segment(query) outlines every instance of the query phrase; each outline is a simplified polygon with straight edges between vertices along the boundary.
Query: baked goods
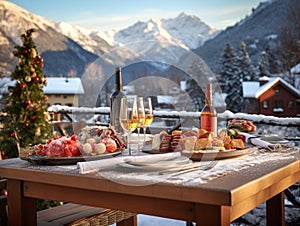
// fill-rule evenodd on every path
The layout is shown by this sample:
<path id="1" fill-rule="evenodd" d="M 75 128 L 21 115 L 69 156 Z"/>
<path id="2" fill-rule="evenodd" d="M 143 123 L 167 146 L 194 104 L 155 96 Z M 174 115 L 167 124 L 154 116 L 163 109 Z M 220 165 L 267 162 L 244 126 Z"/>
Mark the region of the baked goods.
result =
<path id="1" fill-rule="evenodd" d="M 208 149 L 212 149 L 213 146 L 211 140 L 207 138 L 199 138 L 201 139 L 197 139 L 195 146 L 195 150 L 201 150 Z"/>
<path id="2" fill-rule="evenodd" d="M 189 137 L 185 137 L 184 136 L 183 141 L 184 150 L 191 151 L 195 150 L 195 146 L 197 139 L 197 137 L 195 136 L 187 136 Z"/>
<path id="3" fill-rule="evenodd" d="M 232 139 L 231 142 L 231 144 L 234 148 L 239 149 L 244 149 L 245 147 L 244 148 L 244 143 L 242 139 Z"/>

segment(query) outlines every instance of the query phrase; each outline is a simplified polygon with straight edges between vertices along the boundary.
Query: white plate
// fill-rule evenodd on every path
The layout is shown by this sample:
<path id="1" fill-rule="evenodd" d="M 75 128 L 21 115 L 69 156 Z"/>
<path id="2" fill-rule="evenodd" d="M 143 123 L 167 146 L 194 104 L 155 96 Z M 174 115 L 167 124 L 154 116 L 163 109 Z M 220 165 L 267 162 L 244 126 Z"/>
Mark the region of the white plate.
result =
<path id="1" fill-rule="evenodd" d="M 265 135 L 267 136 L 263 136 L 258 139 L 260 139 L 267 142 L 274 144 L 288 144 L 291 142 L 277 135 Z"/>
<path id="2" fill-rule="evenodd" d="M 154 170 L 169 169 L 176 168 L 180 169 L 181 168 L 189 165 L 192 164 L 192 161 L 188 158 L 184 156 L 180 156 L 180 157 L 170 160 L 159 161 L 157 162 L 152 163 L 148 162 L 130 163 L 125 163 L 119 164 L 123 167 L 134 169 L 143 170 Z"/>

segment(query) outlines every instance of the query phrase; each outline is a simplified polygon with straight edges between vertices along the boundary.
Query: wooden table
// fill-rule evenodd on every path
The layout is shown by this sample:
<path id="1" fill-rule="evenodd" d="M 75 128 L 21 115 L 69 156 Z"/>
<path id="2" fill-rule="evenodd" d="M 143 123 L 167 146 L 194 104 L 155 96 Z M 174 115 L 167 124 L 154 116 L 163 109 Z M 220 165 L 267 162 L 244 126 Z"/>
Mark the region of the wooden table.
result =
<path id="1" fill-rule="evenodd" d="M 266 201 L 267 221 L 269 226 L 284 225 L 284 190 L 300 180 L 300 154 L 296 153 L 293 158 L 280 160 L 270 163 L 262 163 L 257 166 L 235 172 L 219 178 L 194 186 L 172 185 L 164 183 L 160 183 L 143 186 L 127 186 L 106 179 L 91 175 L 80 175 L 76 172 L 66 172 L 42 170 L 38 167 L 34 168 L 24 168 L 24 161 L 19 159 L 0 160 L 0 177 L 8 178 L 8 191 L 9 225 L 13 226 L 24 225 L 36 225 L 36 198 L 62 201 L 122 210 L 144 214 L 147 214 L 194 222 L 198 225 L 216 225 L 229 226 L 230 222 L 241 216 L 262 203 Z"/>

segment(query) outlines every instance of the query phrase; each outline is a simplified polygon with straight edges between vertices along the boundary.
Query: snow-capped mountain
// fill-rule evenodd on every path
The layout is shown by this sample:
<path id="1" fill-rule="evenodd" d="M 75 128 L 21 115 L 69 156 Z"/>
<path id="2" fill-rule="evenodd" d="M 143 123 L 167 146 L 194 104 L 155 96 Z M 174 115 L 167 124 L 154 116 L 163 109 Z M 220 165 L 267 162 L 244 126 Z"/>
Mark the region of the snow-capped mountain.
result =
<path id="1" fill-rule="evenodd" d="M 219 32 L 205 23 L 199 18 L 195 16 L 190 16 L 185 13 L 181 13 L 180 15 L 175 18 L 167 19 L 162 19 L 162 25 L 169 34 L 177 39 L 182 41 L 185 45 L 191 49 L 195 49 L 201 46 L 206 40 L 211 39 L 216 36 Z"/>
<path id="2" fill-rule="evenodd" d="M 197 17 L 188 15 L 184 13 L 182 13 L 175 18 L 166 19 L 152 18 L 148 21 L 144 22 L 139 21 L 133 25 L 119 31 L 112 31 L 99 35 L 108 40 L 113 45 L 124 45 L 136 42 L 145 41 L 153 41 L 166 42 L 172 45 L 182 46 L 182 48 L 193 49 L 197 48 L 202 45 L 205 41 L 214 37 L 218 32 L 216 29 L 212 28 L 206 24 Z"/>
<path id="3" fill-rule="evenodd" d="M 43 57 L 45 62 L 44 71 L 48 76 L 55 76 L 62 75 L 66 76 L 70 74 L 80 76 L 84 71 L 86 67 L 98 57 L 98 55 L 109 51 L 112 47 L 99 37 L 98 38 L 97 42 L 82 31 L 73 26 L 61 23 L 56 23 L 50 20 L 31 13 L 24 9 L 10 2 L 6 1 L 0 0 L 0 46 L 1 50 L 0 55 L 0 74 L 8 75 L 14 70 L 17 60 L 12 53 L 16 45 L 21 45 L 21 41 L 20 37 L 27 29 L 34 28 L 38 31 L 32 35 L 40 55 Z"/>

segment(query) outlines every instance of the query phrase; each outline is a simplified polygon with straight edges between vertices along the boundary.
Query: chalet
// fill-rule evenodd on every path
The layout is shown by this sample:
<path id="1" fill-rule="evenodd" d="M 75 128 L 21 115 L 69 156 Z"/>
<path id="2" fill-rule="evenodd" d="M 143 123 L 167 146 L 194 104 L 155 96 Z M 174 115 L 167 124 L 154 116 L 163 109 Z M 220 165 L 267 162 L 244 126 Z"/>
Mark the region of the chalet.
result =
<path id="1" fill-rule="evenodd" d="M 243 96 L 245 100 L 245 112 L 253 114 L 257 114 L 272 115 L 280 117 L 291 117 L 300 116 L 300 91 L 279 77 L 273 78 L 266 77 L 262 77 L 259 82 L 243 82 Z"/>
<path id="2" fill-rule="evenodd" d="M 79 105 L 78 100 L 78 95 L 80 95 L 84 94 L 84 89 L 82 85 L 81 79 L 77 77 L 72 78 L 54 77 L 49 77 L 51 78 L 47 78 L 47 84 L 44 88 L 44 92 L 48 97 L 48 101 L 47 103 L 49 106 L 54 105 L 62 105 L 73 106 L 77 107 Z"/>
<path id="3" fill-rule="evenodd" d="M 51 77 L 47 78 L 47 85 L 43 87 L 44 92 L 48 97 L 47 105 L 49 106 L 54 105 L 62 105 L 73 106 L 77 107 L 78 105 L 78 95 L 80 95 L 84 94 L 84 89 L 80 78 L 72 78 L 54 77 Z M 14 81 L 9 78 L 1 78 L 0 81 L 0 94 L 4 96 L 8 94 L 8 88 L 9 86 L 13 86 L 15 85 L 15 81 Z"/>

